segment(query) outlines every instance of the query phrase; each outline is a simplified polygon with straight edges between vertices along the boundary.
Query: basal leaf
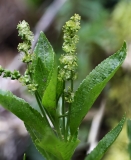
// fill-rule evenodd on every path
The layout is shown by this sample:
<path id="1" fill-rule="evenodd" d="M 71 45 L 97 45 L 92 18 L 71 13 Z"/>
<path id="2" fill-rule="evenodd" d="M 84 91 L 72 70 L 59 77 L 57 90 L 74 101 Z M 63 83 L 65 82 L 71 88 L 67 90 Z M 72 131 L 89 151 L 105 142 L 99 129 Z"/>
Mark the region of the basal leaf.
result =
<path id="1" fill-rule="evenodd" d="M 98 144 L 94 150 L 88 155 L 87 156 L 85 159 L 86 160 L 101 160 L 101 158 L 102 158 L 104 154 L 110 146 L 111 146 L 118 136 L 122 129 L 125 121 L 125 116 L 124 116 L 117 126 L 111 131 L 108 133 L 106 135 Z"/>
<path id="2" fill-rule="evenodd" d="M 85 115 L 86 115 L 88 111 L 91 107 L 96 99 L 103 89 L 107 83 L 113 76 L 118 69 L 122 64 L 126 56 L 126 43 L 124 43 L 121 49 L 113 55 L 108 58 L 98 65 L 86 78 L 80 85 L 78 89 L 75 94 L 74 101 L 71 106 L 70 123 L 70 127 L 72 135 L 75 133 Z"/>
<path id="3" fill-rule="evenodd" d="M 47 87 L 49 82 L 51 78 L 52 72 L 54 68 L 53 69 L 54 65 L 54 55 L 55 55 L 52 47 L 50 43 L 47 39 L 43 32 L 40 32 L 40 35 L 36 46 L 34 52 L 35 55 L 32 63 L 34 70 L 33 78 L 35 82 L 39 85 L 38 87 L 38 91 L 42 99 L 42 97 L 44 92 L 46 87 Z"/>
<path id="4" fill-rule="evenodd" d="M 34 133 L 36 134 L 39 139 L 43 137 L 40 136 L 43 135 L 48 132 L 51 132 L 50 129 L 47 124 L 44 118 L 44 117 L 41 116 L 39 112 L 32 108 L 27 102 L 22 99 L 17 97 L 10 92 L 8 91 L 4 91 L 0 90 L 0 104 L 6 109 L 10 111 L 14 114 L 29 126 L 33 129 Z"/>

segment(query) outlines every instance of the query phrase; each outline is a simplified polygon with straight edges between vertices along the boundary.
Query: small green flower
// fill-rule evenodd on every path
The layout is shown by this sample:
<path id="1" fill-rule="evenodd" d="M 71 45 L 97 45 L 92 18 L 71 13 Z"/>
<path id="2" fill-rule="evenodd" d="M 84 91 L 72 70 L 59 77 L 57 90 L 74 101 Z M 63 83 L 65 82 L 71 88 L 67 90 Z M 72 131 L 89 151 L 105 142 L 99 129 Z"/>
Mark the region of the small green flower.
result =
<path id="1" fill-rule="evenodd" d="M 71 71 L 69 70 L 64 69 L 60 69 L 59 71 L 58 78 L 61 82 L 62 81 L 65 80 L 63 81 L 70 80 L 71 80 Z"/>
<path id="2" fill-rule="evenodd" d="M 23 76 L 22 76 L 19 78 L 19 82 L 23 84 L 23 85 L 27 85 L 31 84 L 30 77 L 27 75 Z"/>
<path id="3" fill-rule="evenodd" d="M 23 42 L 24 43 L 19 43 L 17 48 L 19 52 L 29 53 L 27 52 L 29 51 L 31 46 L 27 43 Z"/>
<path id="4" fill-rule="evenodd" d="M 78 66 L 77 63 L 77 59 L 75 55 L 62 55 L 60 59 L 59 59 L 61 64 L 65 65 L 64 66 L 64 69 L 71 70 L 69 71 L 74 71 L 77 67 Z"/>
<path id="5" fill-rule="evenodd" d="M 27 84 L 28 91 L 32 93 L 34 93 L 36 90 L 37 92 L 38 84 L 29 84 L 28 86 Z"/>
<path id="6" fill-rule="evenodd" d="M 30 30 L 30 27 L 28 23 L 24 20 L 18 24 L 17 27 L 19 35 L 23 40 L 31 46 L 31 42 L 33 39 L 33 34 Z"/>
<path id="7" fill-rule="evenodd" d="M 72 92 L 70 87 L 69 86 L 67 91 L 65 91 L 65 101 L 69 103 L 72 103 L 74 100 L 74 92 Z"/>
<path id="8" fill-rule="evenodd" d="M 62 47 L 65 52 L 68 53 L 74 53 L 76 50 L 76 45 L 78 42 L 79 38 L 76 34 L 80 28 L 80 16 L 77 14 L 75 14 L 75 15 L 71 17 L 69 21 L 67 22 L 66 23 L 63 27 L 64 36 L 63 38 L 64 40 L 63 47 Z"/>
<path id="9" fill-rule="evenodd" d="M 21 76 L 22 75 L 18 72 L 20 71 L 14 70 L 15 71 L 11 73 L 11 78 L 12 80 L 17 79 L 19 79 Z"/>
<path id="10" fill-rule="evenodd" d="M 11 71 L 7 70 L 4 70 L 4 74 L 3 77 L 8 78 L 6 77 L 11 77 Z"/>
<path id="11" fill-rule="evenodd" d="M 22 62 L 27 63 L 28 63 L 32 62 L 33 58 L 31 57 L 34 55 L 30 54 L 26 54 L 22 59 Z"/>

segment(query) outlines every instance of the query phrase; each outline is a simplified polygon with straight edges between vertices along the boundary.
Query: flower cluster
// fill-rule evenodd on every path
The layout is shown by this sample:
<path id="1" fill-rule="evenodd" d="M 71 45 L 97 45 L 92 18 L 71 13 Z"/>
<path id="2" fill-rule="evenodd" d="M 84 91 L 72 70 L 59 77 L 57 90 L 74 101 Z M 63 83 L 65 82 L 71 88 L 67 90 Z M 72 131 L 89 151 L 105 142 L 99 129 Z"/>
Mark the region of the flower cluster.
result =
<path id="1" fill-rule="evenodd" d="M 32 68 L 29 69 L 26 69 L 25 74 L 24 72 L 24 76 L 22 76 L 19 78 L 19 82 L 26 86 L 27 86 L 28 90 L 28 91 L 33 93 L 37 90 L 38 86 L 38 84 L 34 84 L 36 83 L 32 82 L 31 77 L 30 75 L 34 72 L 30 69 Z"/>
<path id="2" fill-rule="evenodd" d="M 23 40 L 23 43 L 19 43 L 18 48 L 18 49 L 20 52 L 24 52 L 25 54 L 23 58 L 22 59 L 23 62 L 29 64 L 28 67 L 28 68 L 25 72 L 23 77 L 22 75 L 19 79 L 20 83 L 22 83 L 22 84 L 27 86 L 28 90 L 29 91 L 33 93 L 37 90 L 38 84 L 36 84 L 32 81 L 31 76 L 33 73 L 33 69 L 32 69 L 30 64 L 33 60 L 34 56 L 34 54 L 31 54 L 30 51 L 31 47 L 31 43 L 33 39 L 33 34 L 30 30 L 29 24 L 25 21 L 24 20 L 18 24 L 17 27 L 19 35 Z"/>
<path id="3" fill-rule="evenodd" d="M 74 14 L 76 15 L 72 16 L 68 22 L 67 21 L 64 27 L 63 25 L 64 38 L 64 42 L 62 47 L 66 54 L 61 55 L 60 60 L 61 68 L 59 70 L 59 77 L 58 75 L 59 80 L 64 80 L 64 81 L 68 80 L 72 80 L 76 79 L 77 76 L 76 75 L 77 62 L 76 51 L 76 44 L 77 44 L 79 39 L 77 33 L 80 28 L 80 16 L 78 14 Z"/>
<path id="4" fill-rule="evenodd" d="M 9 77 L 13 80 L 17 79 L 18 80 L 21 76 L 19 72 L 20 71 L 15 70 L 12 72 L 9 70 L 4 69 L 1 65 L 0 67 L 0 77 L 3 73 L 3 77 L 7 78 L 8 77 Z"/>
<path id="5" fill-rule="evenodd" d="M 59 60 L 60 60 L 60 62 L 62 66 L 62 67 L 59 71 L 59 77 L 57 77 L 61 80 L 66 80 L 64 81 L 68 80 L 72 80 L 70 79 L 75 80 L 76 78 L 76 73 L 75 71 L 77 67 L 77 59 L 75 55 L 71 55 L 67 54 L 66 55 L 62 55 Z"/>
<path id="6" fill-rule="evenodd" d="M 65 101 L 69 103 L 72 103 L 74 99 L 74 94 L 71 89 L 72 88 L 68 87 L 67 91 L 63 91 L 66 93 L 64 93 L 65 95 Z"/>
<path id="7" fill-rule="evenodd" d="M 33 57 L 32 59 L 33 54 L 29 54 L 30 52 L 31 47 L 31 43 L 33 39 L 33 34 L 30 30 L 29 24 L 25 21 L 24 20 L 17 25 L 18 33 L 19 33 L 18 35 L 23 39 L 23 43 L 19 43 L 18 47 L 18 51 L 20 52 L 24 52 L 25 54 L 22 60 L 25 64 L 26 63 L 32 62 Z"/>
<path id="8" fill-rule="evenodd" d="M 67 22 L 66 23 L 63 27 L 64 36 L 63 38 L 64 40 L 63 47 L 62 47 L 65 52 L 67 53 L 71 53 L 73 54 L 76 50 L 76 43 L 77 45 L 79 38 L 77 34 L 76 36 L 76 34 L 80 28 L 80 16 L 77 14 L 75 14 L 75 15 L 71 17 L 69 21 Z"/>

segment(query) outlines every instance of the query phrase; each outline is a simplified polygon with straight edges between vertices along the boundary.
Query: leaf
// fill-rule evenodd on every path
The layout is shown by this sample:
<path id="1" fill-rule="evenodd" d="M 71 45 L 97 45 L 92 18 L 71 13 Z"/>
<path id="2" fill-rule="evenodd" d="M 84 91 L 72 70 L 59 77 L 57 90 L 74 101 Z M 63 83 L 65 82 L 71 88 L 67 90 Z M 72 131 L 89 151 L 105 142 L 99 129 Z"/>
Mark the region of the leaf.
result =
<path id="1" fill-rule="evenodd" d="M 48 111 L 51 115 L 55 116 L 56 112 L 56 91 L 57 87 L 56 89 L 57 85 L 56 87 L 57 83 L 57 70 L 55 65 L 52 73 L 51 78 L 48 84 L 48 86 L 47 86 L 42 99 L 42 103 L 43 105 Z"/>
<path id="2" fill-rule="evenodd" d="M 37 138 L 41 139 L 44 134 L 48 132 L 51 132 L 50 129 L 47 124 L 44 118 L 44 117 L 41 116 L 39 112 L 32 108 L 27 102 L 22 99 L 15 96 L 10 92 L 8 91 L 4 91 L 0 90 L 0 104 L 6 109 L 10 111 L 23 121 L 29 126 L 33 129 L 34 132 L 37 136 Z"/>
<path id="3" fill-rule="evenodd" d="M 58 160 L 70 160 L 73 154 L 75 149 L 77 146 L 79 142 L 79 140 L 69 142 L 65 142 L 61 140 L 56 138 L 56 137 L 49 136 L 45 138 L 44 136 L 44 139 L 40 142 L 36 141 L 37 146 L 41 147 L 43 149 L 49 153 L 53 154 L 57 159 Z"/>
<path id="4" fill-rule="evenodd" d="M 130 143 L 131 141 L 131 120 L 129 118 L 127 121 L 127 133 Z"/>
<path id="5" fill-rule="evenodd" d="M 47 110 L 51 115 L 53 115 L 55 114 L 56 102 L 56 94 L 57 76 L 57 71 L 55 61 L 55 55 L 52 47 L 49 42 L 45 36 L 43 32 L 41 32 L 39 38 L 38 42 L 34 51 L 35 55 L 34 62 L 33 60 L 33 65 L 35 70 L 34 71 L 34 75 L 33 77 L 36 84 L 37 82 L 38 86 L 38 92 L 42 100 L 42 103 Z"/>
<path id="6" fill-rule="evenodd" d="M 62 141 L 54 136 L 54 134 L 51 134 L 49 133 L 45 135 L 43 135 L 43 139 L 41 140 L 40 140 L 36 137 L 34 132 L 31 128 L 31 127 L 26 124 L 25 125 L 28 131 L 29 132 L 34 144 L 35 144 L 35 145 L 37 149 L 42 155 L 48 159 L 55 160 L 57 158 L 59 160 L 70 160 L 70 159 L 73 154 L 75 149 L 79 142 L 79 140 L 71 141 L 73 142 L 66 142 Z"/>
<path id="7" fill-rule="evenodd" d="M 42 99 L 43 95 L 43 94 L 50 81 L 51 77 L 54 67 L 54 56 L 55 54 L 52 47 L 50 43 L 47 39 L 43 32 L 40 32 L 40 35 L 36 46 L 34 52 L 35 55 L 33 60 L 32 65 L 34 69 L 33 80 L 39 85 L 38 87 L 38 91 Z"/>
<path id="8" fill-rule="evenodd" d="M 49 74 L 47 70 L 47 67 L 46 69 L 42 62 L 42 61 L 38 56 L 37 61 L 35 66 L 34 77 L 35 78 L 33 78 L 36 84 L 37 82 L 38 86 L 38 92 L 40 96 L 41 97 L 42 97 L 45 90 L 47 86 L 48 80 L 49 82 L 49 76 L 48 78 Z"/>
<path id="9" fill-rule="evenodd" d="M 126 44 L 125 41 L 121 49 L 113 55 L 109 57 L 97 66 L 83 81 L 76 92 L 74 97 L 74 101 L 71 106 L 70 123 L 70 128 L 72 136 L 75 133 L 81 122 L 93 104 L 96 99 L 103 89 L 107 83 L 113 76 L 118 69 L 122 64 L 126 56 Z"/>
<path id="10" fill-rule="evenodd" d="M 116 139 L 120 133 L 123 127 L 125 121 L 125 117 L 124 115 L 122 119 L 119 123 L 113 130 L 106 134 L 106 136 L 101 140 L 93 151 L 88 155 L 87 156 L 85 159 L 86 160 L 101 160 L 101 158 L 102 158 L 104 154 L 107 150 L 113 143 Z"/>
<path id="11" fill-rule="evenodd" d="M 47 153 L 40 147 L 36 144 L 36 141 L 40 141 L 39 140 L 35 134 L 33 130 L 30 126 L 25 123 L 25 126 L 30 135 L 31 138 L 36 148 L 39 152 L 39 154 L 40 152 L 42 156 L 47 158 L 48 159 Z M 44 144 L 43 143 L 43 145 L 44 145 Z M 45 145 L 46 145 L 46 144 L 45 143 Z"/>
<path id="12" fill-rule="evenodd" d="M 46 152 L 38 146 L 36 145 L 36 141 L 39 142 L 44 138 L 42 137 L 46 138 L 51 137 L 55 137 L 54 133 L 52 132 L 51 128 L 49 128 L 45 120 L 44 121 L 44 117 L 41 116 L 39 112 L 32 108 L 27 102 L 22 99 L 15 96 L 10 92 L 8 91 L 4 91 L 0 90 L 0 104 L 6 109 L 10 111 L 23 121 L 35 145 L 38 150 L 42 155 L 46 156 Z"/>
<path id="13" fill-rule="evenodd" d="M 58 101 L 63 91 L 63 81 L 62 81 L 58 79 L 57 80 L 57 85 L 56 98 L 57 102 Z"/>

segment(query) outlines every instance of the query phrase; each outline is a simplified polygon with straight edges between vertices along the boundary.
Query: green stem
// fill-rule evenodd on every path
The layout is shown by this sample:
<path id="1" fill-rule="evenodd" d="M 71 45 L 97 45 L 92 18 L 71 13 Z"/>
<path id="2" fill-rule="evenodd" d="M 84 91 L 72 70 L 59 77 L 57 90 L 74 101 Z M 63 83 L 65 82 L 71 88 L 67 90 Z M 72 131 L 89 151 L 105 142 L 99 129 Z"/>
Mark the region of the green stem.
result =
<path id="1" fill-rule="evenodd" d="M 65 114 L 63 115 L 59 115 L 58 118 L 67 117 L 68 115 L 69 114 Z"/>
<path id="2" fill-rule="evenodd" d="M 65 113 L 65 97 L 64 93 L 65 85 L 65 80 L 63 83 L 63 88 L 62 101 L 62 115 L 66 114 Z M 65 131 L 65 117 L 62 117 L 63 123 L 63 129 L 64 139 L 66 134 Z"/>
<path id="3" fill-rule="evenodd" d="M 46 108 L 43 107 L 43 105 L 42 105 L 42 109 L 45 111 L 46 115 L 47 115 L 54 126 L 55 126 L 55 124 L 54 120 Z M 40 102 L 42 102 L 42 100 L 38 92 L 37 93 L 37 94 L 39 98 Z M 43 109 L 43 108 L 44 108 L 45 109 Z"/>
<path id="4" fill-rule="evenodd" d="M 46 108 L 43 107 L 43 106 L 42 104 L 42 108 L 45 112 L 46 114 L 49 118 L 53 125 L 54 127 L 55 125 L 55 123 L 52 117 L 49 112 L 48 112 Z M 42 101 L 42 100 L 38 92 L 37 93 L 40 100 L 41 103 Z M 45 109 L 43 109 L 43 108 L 44 108 Z"/>
<path id="5" fill-rule="evenodd" d="M 71 79 L 71 92 L 73 92 L 74 87 L 73 83 L 73 79 Z M 71 78 L 73 78 L 73 72 L 71 70 Z"/>
<path id="6" fill-rule="evenodd" d="M 36 99 L 38 104 L 43 116 L 44 116 L 45 119 L 49 127 L 51 127 L 47 118 L 46 113 L 46 112 L 43 107 L 39 98 L 38 93 L 36 90 L 35 95 Z"/>
<path id="7" fill-rule="evenodd" d="M 26 160 L 26 154 L 24 152 L 23 160 Z"/>
<path id="8" fill-rule="evenodd" d="M 52 123 L 54 127 L 54 132 L 56 130 L 58 132 L 55 132 L 60 139 L 62 139 L 59 129 L 58 125 L 56 124 L 54 120 L 50 114 L 47 110 L 47 109 L 43 107 L 43 106 L 42 104 L 42 109 L 48 117 L 51 122 Z M 37 93 L 38 97 L 39 97 L 41 103 L 42 100 L 38 92 Z M 48 119 L 47 118 L 47 120 L 48 120 Z"/>
<path id="9" fill-rule="evenodd" d="M 70 128 L 69 123 L 70 125 L 70 120 L 71 108 L 71 104 L 70 102 L 68 109 L 67 123 L 66 128 L 66 139 L 67 141 L 68 131 Z M 73 86 L 74 88 L 73 83 L 73 78 L 72 80 L 73 76 L 73 72 L 71 70 L 71 92 L 73 92 Z"/>

